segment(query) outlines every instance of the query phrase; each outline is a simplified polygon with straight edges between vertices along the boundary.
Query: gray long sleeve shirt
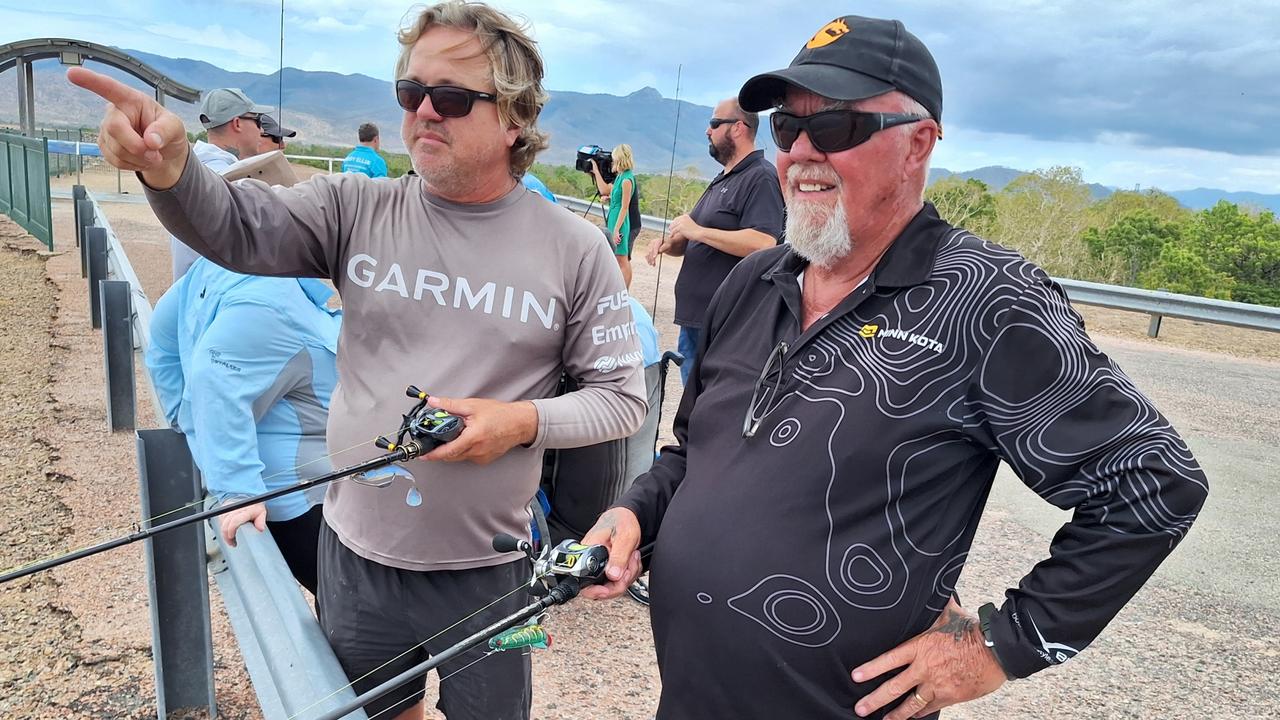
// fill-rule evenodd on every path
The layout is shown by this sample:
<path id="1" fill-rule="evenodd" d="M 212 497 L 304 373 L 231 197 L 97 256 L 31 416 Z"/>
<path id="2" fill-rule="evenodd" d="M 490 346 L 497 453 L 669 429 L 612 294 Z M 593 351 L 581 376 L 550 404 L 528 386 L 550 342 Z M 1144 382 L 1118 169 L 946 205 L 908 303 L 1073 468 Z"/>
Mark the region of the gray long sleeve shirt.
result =
<path id="1" fill-rule="evenodd" d="M 410 475 L 383 489 L 345 479 L 329 486 L 324 516 L 344 544 L 367 559 L 409 570 L 462 569 L 496 564 L 511 559 L 493 552 L 489 539 L 497 532 L 528 536 L 528 503 L 537 489 L 542 449 L 585 445 L 631 434 L 643 420 L 645 408 L 641 353 L 633 334 L 608 331 L 632 320 L 619 270 L 595 227 L 519 186 L 491 204 L 461 205 L 430 195 L 416 175 L 378 182 L 352 174 L 320 176 L 286 189 L 251 180 L 229 183 L 190 157 L 180 181 L 168 191 L 146 193 L 153 209 L 168 230 L 198 252 L 231 269 L 258 275 L 331 277 L 342 297 L 345 317 L 337 356 L 339 384 L 333 395 L 326 439 L 336 468 L 378 455 L 374 437 L 394 430 L 411 403 L 403 389 L 412 383 L 434 395 L 534 401 L 540 421 L 534 444 L 515 448 L 491 464 L 405 462 Z M 562 370 L 579 381 L 580 391 L 553 398 Z M 405 501 L 412 483 L 424 500 L 417 508 Z"/>

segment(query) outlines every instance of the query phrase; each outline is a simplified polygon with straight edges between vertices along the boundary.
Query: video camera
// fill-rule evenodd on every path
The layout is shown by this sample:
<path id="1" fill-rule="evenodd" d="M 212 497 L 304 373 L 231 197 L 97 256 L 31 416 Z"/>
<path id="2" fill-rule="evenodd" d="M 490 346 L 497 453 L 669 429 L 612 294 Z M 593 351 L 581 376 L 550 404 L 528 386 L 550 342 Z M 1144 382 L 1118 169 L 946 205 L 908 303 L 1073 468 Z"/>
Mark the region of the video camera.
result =
<path id="1" fill-rule="evenodd" d="M 586 145 L 578 149 L 575 165 L 575 169 L 590 174 L 592 173 L 591 160 L 595 160 L 603 179 L 607 183 L 612 183 L 618 174 L 614 170 L 611 152 L 607 151 L 596 145 Z"/>

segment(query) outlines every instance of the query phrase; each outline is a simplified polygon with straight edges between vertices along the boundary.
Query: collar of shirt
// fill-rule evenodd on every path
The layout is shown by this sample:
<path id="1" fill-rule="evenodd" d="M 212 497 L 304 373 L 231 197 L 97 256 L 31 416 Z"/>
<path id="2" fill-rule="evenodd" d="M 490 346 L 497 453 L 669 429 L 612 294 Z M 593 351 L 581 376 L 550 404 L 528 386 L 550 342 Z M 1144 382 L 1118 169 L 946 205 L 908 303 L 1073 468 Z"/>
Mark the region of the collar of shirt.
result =
<path id="1" fill-rule="evenodd" d="M 216 171 L 221 173 L 228 167 L 238 161 L 237 157 L 231 153 L 213 144 L 203 141 L 196 141 L 193 147 L 193 151 L 198 161 Z"/>
<path id="2" fill-rule="evenodd" d="M 883 288 L 906 288 L 926 282 L 932 275 L 939 243 L 953 228 L 939 217 L 933 205 L 926 202 L 886 251 L 867 279 L 854 288 L 844 300 L 802 334 L 795 345 L 806 342 L 833 321 L 857 307 L 865 297 Z M 761 275 L 761 279 L 774 285 L 798 321 L 802 316 L 802 303 L 799 276 L 808 265 L 808 261 L 791 251 L 787 251 Z"/>
<path id="3" fill-rule="evenodd" d="M 762 149 L 757 149 L 748 154 L 739 162 L 733 166 L 730 170 L 719 173 L 711 182 L 709 187 L 718 183 L 733 175 L 744 171 L 748 168 L 762 161 L 764 153 Z"/>

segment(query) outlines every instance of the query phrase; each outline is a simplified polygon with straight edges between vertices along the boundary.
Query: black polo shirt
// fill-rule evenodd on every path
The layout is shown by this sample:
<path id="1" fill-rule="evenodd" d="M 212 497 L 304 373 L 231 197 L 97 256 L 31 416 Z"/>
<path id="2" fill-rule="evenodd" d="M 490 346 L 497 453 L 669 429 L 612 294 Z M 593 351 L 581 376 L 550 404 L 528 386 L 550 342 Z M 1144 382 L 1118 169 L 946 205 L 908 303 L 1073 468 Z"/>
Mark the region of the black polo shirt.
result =
<path id="1" fill-rule="evenodd" d="M 1050 555 L 1010 591 L 992 626 L 998 656 L 1007 671 L 1021 677 L 1068 659 L 1089 644 L 1187 532 L 1207 494 L 1207 481 L 1182 439 L 1132 382 L 1091 342 L 1060 288 L 1044 272 L 1015 253 L 947 225 L 926 205 L 892 245 L 864 284 L 803 333 L 800 275 L 806 265 L 786 246 L 755 253 L 736 266 L 710 305 L 698 362 L 675 419 L 676 442 L 618 503 L 638 514 L 646 543 L 657 538 L 651 561 L 652 624 L 663 688 L 658 720 L 790 718 L 849 720 L 854 704 L 882 682 L 852 683 L 850 670 L 929 628 L 950 597 L 963 567 L 1000 460 L 1046 501 L 1076 513 L 1051 542 Z M 765 379 L 753 405 L 753 388 L 771 353 L 783 341 L 789 349 Z M 747 413 L 760 424 L 754 437 L 742 438 Z M 977 602 L 997 597 L 994 586 Z"/>
<path id="2" fill-rule="evenodd" d="M 700 226 L 729 231 L 752 229 L 765 233 L 778 240 L 783 236 L 784 206 L 776 168 L 764 158 L 762 150 L 756 150 L 746 156 L 728 172 L 722 172 L 713 180 L 689 214 L 692 220 Z M 733 268 L 742 258 L 719 250 L 708 244 L 690 241 L 686 248 L 681 269 L 675 285 L 675 324 L 692 328 L 700 328 L 708 305 L 714 293 Z"/>

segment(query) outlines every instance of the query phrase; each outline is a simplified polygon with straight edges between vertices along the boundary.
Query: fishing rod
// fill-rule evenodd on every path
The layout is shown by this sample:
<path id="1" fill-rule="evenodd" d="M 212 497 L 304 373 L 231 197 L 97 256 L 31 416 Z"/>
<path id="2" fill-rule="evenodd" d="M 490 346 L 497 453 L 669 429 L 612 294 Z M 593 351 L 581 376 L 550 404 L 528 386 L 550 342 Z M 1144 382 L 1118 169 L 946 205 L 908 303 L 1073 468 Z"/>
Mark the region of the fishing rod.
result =
<path id="1" fill-rule="evenodd" d="M 582 545 L 576 540 L 568 539 L 555 546 L 544 546 L 540 555 L 535 557 L 529 542 L 501 533 L 493 537 L 492 546 L 496 552 L 523 551 L 535 563 L 528 589 L 541 597 L 526 606 L 478 631 L 422 662 L 321 716 L 316 720 L 336 720 L 363 707 L 479 645 L 488 642 L 492 652 L 522 647 L 544 647 L 550 643 L 540 625 L 525 626 L 523 634 L 514 637 L 508 632 L 518 625 L 541 615 L 550 607 L 565 604 L 575 598 L 583 587 L 602 582 L 609 555 L 608 549 L 602 545 Z M 643 555 L 651 551 L 654 542 L 639 549 Z"/>
<path id="2" fill-rule="evenodd" d="M 666 241 L 669 222 L 669 213 L 674 171 L 674 164 L 677 146 L 680 113 L 681 107 L 679 103 L 682 68 L 682 64 L 679 64 L 677 72 L 677 85 L 675 95 L 676 113 L 673 134 L 673 139 L 667 190 L 664 206 L 664 222 L 659 247 Z M 666 253 L 659 253 L 658 256 L 654 298 L 651 316 L 656 322 L 658 301 L 659 297 L 663 256 Z"/>
<path id="3" fill-rule="evenodd" d="M 405 393 L 419 402 L 402 419 L 394 440 L 380 436 L 374 442 L 376 447 L 390 452 L 360 463 L 282 488 L 222 505 L 152 527 L 141 527 L 129 534 L 59 556 L 16 568 L 0 575 L 0 585 L 27 576 L 112 549 L 150 538 L 158 534 L 199 522 L 259 503 L 337 480 L 419 457 L 437 446 L 457 438 L 465 426 L 463 419 L 428 405 L 426 399 L 428 394 L 410 385 Z"/>

